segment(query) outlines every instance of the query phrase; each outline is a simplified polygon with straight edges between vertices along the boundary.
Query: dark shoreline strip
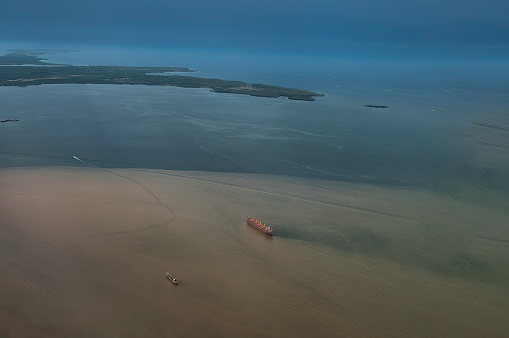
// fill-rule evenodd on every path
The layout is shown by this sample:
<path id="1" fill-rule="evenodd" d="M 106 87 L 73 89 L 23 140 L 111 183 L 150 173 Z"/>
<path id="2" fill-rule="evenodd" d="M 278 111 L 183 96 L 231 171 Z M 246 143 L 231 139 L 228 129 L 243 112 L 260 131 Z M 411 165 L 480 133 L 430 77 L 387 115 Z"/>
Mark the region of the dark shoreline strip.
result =
<path id="1" fill-rule="evenodd" d="M 154 75 L 154 73 L 194 72 L 187 68 L 163 67 L 136 67 L 114 66 L 64 66 L 54 67 L 22 66 L 8 66 L 0 67 L 0 86 L 12 86 L 23 87 L 47 84 L 96 84 L 173 86 L 187 88 L 209 88 L 215 92 L 224 93 L 241 94 L 260 97 L 276 98 L 282 96 L 292 100 L 314 101 L 314 97 L 319 97 L 325 95 L 314 92 L 292 88 L 280 87 L 276 86 L 218 79 L 178 75 Z"/>

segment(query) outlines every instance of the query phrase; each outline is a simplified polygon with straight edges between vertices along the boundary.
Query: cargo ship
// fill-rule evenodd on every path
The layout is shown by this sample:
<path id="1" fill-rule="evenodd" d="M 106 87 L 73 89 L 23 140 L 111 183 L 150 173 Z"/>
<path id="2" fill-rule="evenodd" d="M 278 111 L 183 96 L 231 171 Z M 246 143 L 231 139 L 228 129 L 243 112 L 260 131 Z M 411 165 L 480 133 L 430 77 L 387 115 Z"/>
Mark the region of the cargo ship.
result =
<path id="1" fill-rule="evenodd" d="M 173 284 L 178 285 L 179 283 L 179 281 L 175 278 L 172 277 L 170 273 L 166 272 L 166 276 Z"/>
<path id="2" fill-rule="evenodd" d="M 268 226 L 248 216 L 247 219 L 247 223 L 258 230 L 268 235 L 272 236 L 274 235 L 274 231 L 272 227 L 270 226 Z"/>

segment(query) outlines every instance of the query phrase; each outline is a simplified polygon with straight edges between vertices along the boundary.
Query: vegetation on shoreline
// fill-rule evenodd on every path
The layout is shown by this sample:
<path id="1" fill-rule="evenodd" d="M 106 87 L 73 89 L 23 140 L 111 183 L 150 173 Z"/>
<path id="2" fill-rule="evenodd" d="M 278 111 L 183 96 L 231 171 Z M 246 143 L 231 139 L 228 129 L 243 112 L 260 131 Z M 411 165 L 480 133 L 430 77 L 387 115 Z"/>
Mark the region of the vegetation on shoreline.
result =
<path id="1" fill-rule="evenodd" d="M 85 66 L 57 65 L 46 63 L 38 55 L 13 53 L 0 56 L 0 71 L 0 86 L 15 86 L 22 87 L 46 84 L 111 84 L 142 85 L 173 86 L 188 88 L 209 88 L 215 92 L 241 94 L 254 96 L 275 98 L 283 96 L 293 100 L 314 101 L 314 96 L 324 96 L 318 93 L 292 88 L 288 88 L 261 84 L 253 84 L 240 81 L 234 81 L 178 75 L 157 75 L 157 73 L 186 72 L 195 72 L 189 68 L 169 67 L 139 67 L 117 66 Z"/>

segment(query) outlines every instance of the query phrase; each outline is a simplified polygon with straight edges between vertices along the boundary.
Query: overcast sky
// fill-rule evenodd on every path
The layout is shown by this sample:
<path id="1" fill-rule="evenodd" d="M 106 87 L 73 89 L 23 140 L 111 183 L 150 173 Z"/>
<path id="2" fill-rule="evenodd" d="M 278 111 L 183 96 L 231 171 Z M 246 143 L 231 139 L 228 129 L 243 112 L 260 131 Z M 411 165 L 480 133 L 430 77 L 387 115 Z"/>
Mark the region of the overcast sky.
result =
<path id="1" fill-rule="evenodd" d="M 333 50 L 345 43 L 360 43 L 398 45 L 464 45 L 509 46 L 509 0 L 336 0 L 184 0 L 126 0 L 122 1 L 102 0 L 13 0 L 3 2 L 0 11 L 0 40 L 55 41 L 81 43 L 103 43 L 127 45 L 173 45 L 287 50 L 296 49 Z"/>

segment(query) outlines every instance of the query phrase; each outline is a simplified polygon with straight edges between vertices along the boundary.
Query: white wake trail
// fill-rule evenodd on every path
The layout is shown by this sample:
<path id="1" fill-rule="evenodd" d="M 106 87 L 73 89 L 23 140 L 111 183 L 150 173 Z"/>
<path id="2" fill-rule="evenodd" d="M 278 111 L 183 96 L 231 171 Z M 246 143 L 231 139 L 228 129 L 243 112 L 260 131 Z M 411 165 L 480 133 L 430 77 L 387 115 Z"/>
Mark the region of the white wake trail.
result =
<path id="1" fill-rule="evenodd" d="M 104 169 L 98 166 L 83 160 L 73 155 L 72 157 L 77 160 L 83 163 L 98 169 L 102 171 L 122 178 L 130 181 L 140 186 L 155 198 L 155 199 L 160 205 L 168 210 L 171 215 L 170 220 L 163 224 L 156 225 L 147 227 L 142 229 L 122 231 L 118 232 L 105 234 L 100 236 L 110 235 L 114 235 L 124 233 L 133 232 L 137 232 L 146 230 L 166 225 L 170 223 L 176 219 L 176 215 L 174 211 L 167 205 L 160 200 L 157 195 L 144 185 L 136 180 L 126 176 Z"/>

